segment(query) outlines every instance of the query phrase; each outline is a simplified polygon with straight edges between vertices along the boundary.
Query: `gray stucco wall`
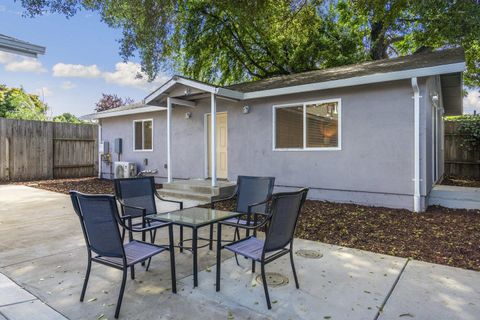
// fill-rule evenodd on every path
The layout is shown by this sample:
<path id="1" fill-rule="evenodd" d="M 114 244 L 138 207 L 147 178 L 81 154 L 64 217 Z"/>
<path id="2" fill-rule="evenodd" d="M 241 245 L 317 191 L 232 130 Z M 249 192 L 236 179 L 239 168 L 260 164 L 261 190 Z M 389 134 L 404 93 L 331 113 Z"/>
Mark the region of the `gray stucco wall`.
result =
<path id="1" fill-rule="evenodd" d="M 309 198 L 413 209 L 413 199 L 414 119 L 411 80 L 393 82 L 336 89 L 234 103 L 217 99 L 217 112 L 228 112 L 228 180 L 236 180 L 237 175 L 276 176 L 277 191 L 306 185 L 311 188 Z M 311 101 L 341 98 L 342 149 L 335 151 L 272 151 L 272 105 Z M 140 169 L 159 169 L 158 179 L 162 181 L 166 178 L 166 111 L 162 112 L 102 119 L 102 140 L 106 140 L 113 144 L 113 138 L 124 138 L 124 153 L 121 160 L 136 162 Z M 205 136 L 204 120 L 211 107 L 207 98 L 194 108 L 176 107 L 173 112 L 172 171 L 175 179 L 205 178 Z M 154 118 L 154 150 L 150 152 L 132 152 L 132 120 Z M 428 108 L 425 95 L 427 79 L 420 79 L 421 95 L 421 138 L 422 158 L 421 175 L 424 182 L 421 190 L 423 203 L 431 185 L 427 183 L 427 152 L 428 138 L 427 130 Z M 251 107 L 249 114 L 243 114 L 241 108 L 245 103 Z M 144 158 L 148 158 L 150 164 L 145 167 L 142 163 Z M 186 119 L 184 114 L 192 111 L 192 118 Z M 108 172 L 108 168 L 103 166 L 103 172 Z"/>

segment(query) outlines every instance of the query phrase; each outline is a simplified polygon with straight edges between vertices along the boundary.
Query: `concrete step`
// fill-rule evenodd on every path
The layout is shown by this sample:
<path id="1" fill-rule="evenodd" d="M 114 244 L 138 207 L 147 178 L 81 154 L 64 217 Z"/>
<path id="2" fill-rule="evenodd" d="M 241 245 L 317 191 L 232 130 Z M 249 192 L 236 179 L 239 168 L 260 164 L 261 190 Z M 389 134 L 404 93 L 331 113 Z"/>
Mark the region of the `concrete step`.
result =
<path id="1" fill-rule="evenodd" d="M 210 181 L 206 180 L 194 179 L 189 180 L 183 180 L 175 181 L 171 183 L 165 183 L 163 186 L 163 190 L 167 191 L 180 191 L 189 193 L 202 194 L 206 196 L 213 196 L 220 195 L 224 196 L 232 194 L 235 188 L 235 184 L 230 182 L 224 181 L 218 181 L 218 186 L 214 187 L 210 186 Z"/>
<path id="2" fill-rule="evenodd" d="M 428 198 L 428 205 L 437 205 L 452 208 L 475 209 L 480 209 L 480 188 L 463 187 L 453 186 L 440 185 L 436 185 L 432 190 Z"/>
<path id="3" fill-rule="evenodd" d="M 165 198 L 170 199 L 168 198 L 183 199 L 187 199 L 199 201 L 206 203 L 210 202 L 211 200 L 212 195 L 210 194 L 201 193 L 184 190 L 167 189 L 163 188 L 158 190 L 159 195 Z"/>

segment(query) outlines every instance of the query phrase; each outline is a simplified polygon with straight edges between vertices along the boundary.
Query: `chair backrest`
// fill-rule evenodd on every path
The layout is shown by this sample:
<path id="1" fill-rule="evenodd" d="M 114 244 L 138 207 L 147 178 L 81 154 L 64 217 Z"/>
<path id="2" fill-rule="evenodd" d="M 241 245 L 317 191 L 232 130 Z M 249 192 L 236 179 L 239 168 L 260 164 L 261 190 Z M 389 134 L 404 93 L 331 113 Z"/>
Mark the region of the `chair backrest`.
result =
<path id="1" fill-rule="evenodd" d="M 238 176 L 237 181 L 237 194 L 236 211 L 239 212 L 247 213 L 249 205 L 261 202 L 266 200 L 270 198 L 273 192 L 274 185 L 275 181 L 275 177 L 265 177 L 243 176 Z M 265 213 L 267 206 L 265 205 L 260 205 L 251 209 L 255 212 Z"/>
<path id="2" fill-rule="evenodd" d="M 271 220 L 268 227 L 264 248 L 265 252 L 275 251 L 283 248 L 293 240 L 294 233 L 300 212 L 306 198 L 308 191 L 308 187 L 295 192 L 278 193 L 273 195 L 270 208 Z"/>
<path id="3" fill-rule="evenodd" d="M 115 179 L 114 182 L 116 197 L 127 205 L 144 208 L 146 210 L 146 214 L 156 214 L 157 212 L 154 193 L 155 185 L 154 177 L 140 177 L 136 178 L 129 178 Z M 138 210 L 126 207 L 123 207 L 123 214 L 135 217 L 141 216 L 142 213 Z"/>
<path id="4" fill-rule="evenodd" d="M 71 198 L 73 207 L 80 220 L 86 243 L 88 248 L 101 256 L 114 257 L 124 257 L 125 254 L 118 225 L 118 210 L 116 204 L 115 197 L 111 195 L 92 195 L 84 194 L 74 191 L 70 191 Z"/>

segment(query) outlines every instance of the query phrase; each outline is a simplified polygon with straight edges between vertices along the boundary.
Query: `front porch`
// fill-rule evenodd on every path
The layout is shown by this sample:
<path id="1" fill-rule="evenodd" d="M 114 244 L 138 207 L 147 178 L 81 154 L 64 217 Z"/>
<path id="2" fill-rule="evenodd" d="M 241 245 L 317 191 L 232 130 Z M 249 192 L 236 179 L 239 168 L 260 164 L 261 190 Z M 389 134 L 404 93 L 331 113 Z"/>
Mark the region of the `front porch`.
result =
<path id="1" fill-rule="evenodd" d="M 186 196 L 200 200 L 209 200 L 213 196 L 222 194 L 222 188 L 227 187 L 226 193 L 231 184 L 220 181 L 228 178 L 228 127 L 227 113 L 217 111 L 217 101 L 221 99 L 225 102 L 236 103 L 243 99 L 242 93 L 236 91 L 210 85 L 178 76 L 174 76 L 170 81 L 145 98 L 144 103 L 151 106 L 160 106 L 165 107 L 167 112 L 166 135 L 166 156 L 167 182 L 162 193 L 173 197 Z M 185 131 L 176 133 L 171 129 L 177 125 L 173 120 L 173 112 L 176 107 L 186 108 L 184 119 L 190 119 L 193 113 L 201 114 L 203 118 L 203 131 L 196 136 L 203 135 L 203 174 L 196 172 L 192 175 L 177 175 L 176 167 L 181 169 L 182 164 L 172 160 L 174 154 L 179 149 L 187 147 L 179 143 L 178 134 L 182 136 Z M 191 177 L 204 179 L 192 180 L 186 183 L 179 180 Z M 196 156 L 201 156 L 195 164 L 200 166 L 202 156 L 197 148 Z M 181 179 L 174 181 L 177 177 Z M 205 183 L 208 181 L 209 186 Z"/>

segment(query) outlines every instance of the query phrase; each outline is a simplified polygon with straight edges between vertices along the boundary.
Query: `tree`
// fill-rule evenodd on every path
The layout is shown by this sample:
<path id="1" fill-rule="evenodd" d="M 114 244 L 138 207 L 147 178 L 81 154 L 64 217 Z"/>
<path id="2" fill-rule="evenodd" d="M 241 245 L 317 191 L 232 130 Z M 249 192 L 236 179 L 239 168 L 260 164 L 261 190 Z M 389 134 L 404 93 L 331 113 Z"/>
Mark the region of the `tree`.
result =
<path id="1" fill-rule="evenodd" d="M 46 104 L 41 101 L 37 95 L 26 93 L 23 88 L 10 88 L 4 85 L 0 85 L 0 117 L 15 119 L 32 120 L 38 120 L 42 121 L 46 120 L 46 112 L 48 108 Z"/>
<path id="2" fill-rule="evenodd" d="M 52 120 L 55 122 L 59 122 L 72 123 L 79 124 L 84 122 L 74 115 L 70 113 L 67 112 L 60 115 L 55 116 Z"/>
<path id="3" fill-rule="evenodd" d="M 95 111 L 98 112 L 112 109 L 117 108 L 121 106 L 133 103 L 134 101 L 133 99 L 126 97 L 128 98 L 123 99 L 114 94 L 108 94 L 102 93 L 102 97 L 96 104 L 96 106 Z"/>
<path id="4" fill-rule="evenodd" d="M 140 6 L 138 0 L 21 0 L 27 14 L 33 16 L 40 15 L 47 11 L 62 13 L 69 17 L 82 9 L 97 11 L 109 26 L 123 30 L 123 37 L 120 41 L 120 52 L 123 58 L 127 59 L 138 53 L 142 62 L 142 69 L 152 78 L 163 68 L 171 68 L 187 76 L 206 81 L 223 84 L 246 80 L 252 80 L 304 71 L 384 58 L 438 48 L 462 45 L 466 51 L 468 69 L 464 82 L 471 86 L 480 86 L 480 5 L 478 0 L 298 0 L 256 0 L 244 1 L 212 0 L 144 0 Z"/>

